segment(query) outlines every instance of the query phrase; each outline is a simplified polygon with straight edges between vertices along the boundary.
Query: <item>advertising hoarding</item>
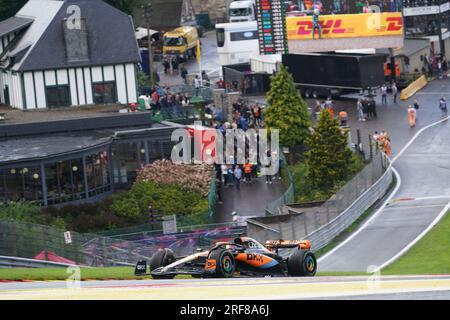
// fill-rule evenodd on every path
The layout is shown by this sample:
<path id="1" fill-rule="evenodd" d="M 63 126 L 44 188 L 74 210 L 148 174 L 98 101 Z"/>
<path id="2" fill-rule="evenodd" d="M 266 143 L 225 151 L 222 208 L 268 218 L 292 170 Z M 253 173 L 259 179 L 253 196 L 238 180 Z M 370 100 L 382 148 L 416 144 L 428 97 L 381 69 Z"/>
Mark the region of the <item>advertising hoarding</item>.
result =
<path id="1" fill-rule="evenodd" d="M 371 0 L 367 1 L 343 0 L 294 0 L 292 1 L 283 1 L 286 18 L 285 23 L 287 42 L 287 47 L 290 53 L 325 52 L 329 51 L 363 49 L 386 48 L 395 48 L 403 46 L 403 29 L 402 0 Z M 261 39 L 264 39 L 264 30 L 269 30 L 263 27 L 262 15 L 257 17 L 260 36 L 260 54 L 268 54 L 264 49 Z M 271 10 L 270 4 L 279 4 L 280 0 L 257 0 L 257 7 Z M 270 34 L 266 32 L 267 39 L 271 39 Z M 262 2 L 267 5 L 261 7 Z"/>
<path id="2" fill-rule="evenodd" d="M 365 37 L 388 36 L 403 36 L 403 22 L 401 13 L 370 13 L 368 14 L 353 14 L 331 15 L 324 15 L 319 17 L 319 22 L 321 29 L 320 39 L 345 38 Z M 313 38 L 313 21 L 310 16 L 304 16 L 302 17 L 290 17 L 286 19 L 288 40 L 309 40 Z M 320 31 L 316 30 L 315 35 L 315 39 L 319 38 L 318 32 Z"/>

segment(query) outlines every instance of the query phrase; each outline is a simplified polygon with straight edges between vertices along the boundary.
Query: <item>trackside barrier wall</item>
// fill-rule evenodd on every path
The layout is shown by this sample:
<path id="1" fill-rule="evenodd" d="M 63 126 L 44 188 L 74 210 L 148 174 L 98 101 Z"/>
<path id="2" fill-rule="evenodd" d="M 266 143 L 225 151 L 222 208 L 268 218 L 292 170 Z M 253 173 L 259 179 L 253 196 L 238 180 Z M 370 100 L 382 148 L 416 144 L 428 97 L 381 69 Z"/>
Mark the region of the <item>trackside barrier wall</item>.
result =
<path id="1" fill-rule="evenodd" d="M 247 231 L 248 235 L 262 242 L 269 239 L 288 239 L 307 239 L 311 241 L 314 251 L 322 248 L 359 218 L 362 214 L 386 194 L 392 182 L 393 177 L 392 170 L 389 165 L 389 161 L 383 153 L 379 152 L 370 163 L 331 198 L 320 206 L 297 211 L 289 208 L 289 214 L 277 216 L 248 219 L 247 224 Z"/>
<path id="2" fill-rule="evenodd" d="M 389 167 L 379 180 L 353 203 L 337 217 L 322 227 L 306 236 L 306 238 L 310 240 L 314 250 L 318 250 L 324 247 L 332 241 L 337 236 L 342 232 L 353 224 L 358 218 L 387 193 L 393 180 L 393 173 L 391 167 Z"/>
<path id="3" fill-rule="evenodd" d="M 407 100 L 417 92 L 426 86 L 428 82 L 426 77 L 427 76 L 423 75 L 422 76 L 410 84 L 408 87 L 401 91 L 400 98 L 402 100 Z"/>

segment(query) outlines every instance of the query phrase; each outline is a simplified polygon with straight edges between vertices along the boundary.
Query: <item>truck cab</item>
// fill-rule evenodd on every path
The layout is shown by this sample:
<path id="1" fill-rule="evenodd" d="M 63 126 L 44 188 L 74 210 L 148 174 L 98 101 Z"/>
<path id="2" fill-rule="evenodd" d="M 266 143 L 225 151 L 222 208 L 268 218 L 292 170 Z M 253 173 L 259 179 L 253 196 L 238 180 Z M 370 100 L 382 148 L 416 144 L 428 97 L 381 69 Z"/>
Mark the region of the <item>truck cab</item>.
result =
<path id="1" fill-rule="evenodd" d="M 234 1 L 230 4 L 228 12 L 229 18 L 229 22 L 237 22 L 256 21 L 256 8 L 254 0 L 237 0 L 239 1 Z"/>
<path id="2" fill-rule="evenodd" d="M 163 56 L 176 56 L 183 61 L 187 61 L 190 57 L 195 56 L 196 48 L 199 39 L 197 29 L 191 26 L 184 26 L 175 29 L 164 34 L 163 39 Z"/>

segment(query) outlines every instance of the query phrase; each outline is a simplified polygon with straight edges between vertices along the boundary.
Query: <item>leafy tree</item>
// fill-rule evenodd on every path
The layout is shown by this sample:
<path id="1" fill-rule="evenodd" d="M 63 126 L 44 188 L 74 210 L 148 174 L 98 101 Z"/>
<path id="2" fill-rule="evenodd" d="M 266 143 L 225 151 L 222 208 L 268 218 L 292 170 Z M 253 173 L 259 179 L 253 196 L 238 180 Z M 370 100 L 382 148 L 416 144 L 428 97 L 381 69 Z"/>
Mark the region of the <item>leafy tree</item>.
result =
<path id="1" fill-rule="evenodd" d="M 305 162 L 308 168 L 307 177 L 312 182 L 313 186 L 322 190 L 327 191 L 335 187 L 353 173 L 354 161 L 353 153 L 348 147 L 348 134 L 343 132 L 339 126 L 338 120 L 332 118 L 327 110 L 323 110 L 320 115 L 317 127 L 314 132 L 306 141 L 308 150 L 305 154 Z"/>
<path id="2" fill-rule="evenodd" d="M 298 145 L 303 145 L 306 138 L 310 135 L 309 128 L 311 124 L 307 106 L 305 102 L 301 97 L 295 86 L 293 78 L 285 66 L 281 66 L 280 70 L 276 74 L 271 77 L 271 87 L 267 95 L 267 101 L 270 107 L 264 111 L 264 115 L 265 123 L 268 129 L 280 129 L 280 145 L 287 147 L 292 148 Z"/>

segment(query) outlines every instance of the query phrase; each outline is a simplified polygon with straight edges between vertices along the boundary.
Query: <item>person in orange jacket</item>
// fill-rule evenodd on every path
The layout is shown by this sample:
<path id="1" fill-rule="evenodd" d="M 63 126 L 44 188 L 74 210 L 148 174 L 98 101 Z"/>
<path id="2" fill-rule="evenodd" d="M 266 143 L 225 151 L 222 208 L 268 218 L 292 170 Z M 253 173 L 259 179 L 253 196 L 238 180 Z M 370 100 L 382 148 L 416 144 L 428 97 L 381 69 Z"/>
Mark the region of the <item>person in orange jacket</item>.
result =
<path id="1" fill-rule="evenodd" d="M 411 105 L 410 104 L 408 108 L 409 122 L 410 128 L 414 128 L 416 125 L 416 109 Z"/>
<path id="2" fill-rule="evenodd" d="M 250 164 L 248 159 L 247 159 L 245 164 L 243 165 L 244 169 L 245 179 L 246 182 L 251 182 L 252 165 L 253 164 Z"/>

